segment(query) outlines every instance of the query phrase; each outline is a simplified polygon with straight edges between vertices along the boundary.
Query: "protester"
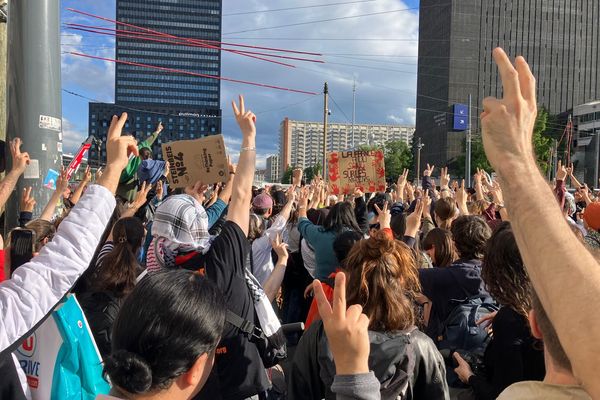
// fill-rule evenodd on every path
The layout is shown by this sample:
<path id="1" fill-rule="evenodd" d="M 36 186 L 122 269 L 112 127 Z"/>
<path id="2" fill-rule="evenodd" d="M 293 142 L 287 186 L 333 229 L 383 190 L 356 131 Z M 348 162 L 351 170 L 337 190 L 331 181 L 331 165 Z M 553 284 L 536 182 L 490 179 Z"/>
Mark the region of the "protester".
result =
<path id="1" fill-rule="evenodd" d="M 347 202 L 338 203 L 331 207 L 327 216 L 323 222 L 322 226 L 315 226 L 307 217 L 308 195 L 305 191 L 300 197 L 298 206 L 299 212 L 299 223 L 298 228 L 302 236 L 315 251 L 316 265 L 314 276 L 318 279 L 326 279 L 330 274 L 334 272 L 337 266 L 337 262 L 333 248 L 333 242 L 338 234 L 346 230 L 352 230 L 358 232 L 362 232 L 356 220 L 352 205 Z"/>
<path id="2" fill-rule="evenodd" d="M 430 258 L 433 267 L 447 267 L 453 264 L 457 259 L 456 251 L 451 233 L 445 229 L 435 228 L 430 230 L 422 243 L 423 248 Z"/>
<path id="3" fill-rule="evenodd" d="M 104 360 L 104 371 L 113 386 L 111 395 L 121 399 L 189 399 L 197 395 L 206 382 L 215 361 L 215 353 L 224 328 L 226 309 L 222 295 L 214 283 L 196 273 L 182 270 L 174 270 L 148 276 L 141 281 L 124 303 L 114 324 L 112 354 Z"/>
<path id="4" fill-rule="evenodd" d="M 435 340 L 442 334 L 444 322 L 457 304 L 453 301 L 479 296 L 488 296 L 481 278 L 481 265 L 484 253 L 485 245 L 491 234 L 490 228 L 482 218 L 475 216 L 461 216 L 452 223 L 452 236 L 459 258 L 447 268 L 434 268 L 418 270 L 423 294 L 431 304 L 431 313 L 429 318 L 426 322 L 428 335 Z"/>
<path id="5" fill-rule="evenodd" d="M 142 272 L 137 260 L 137 255 L 143 243 L 145 231 L 141 221 L 134 217 L 125 217 L 116 222 L 107 241 L 103 246 L 96 262 L 96 268 L 89 282 L 89 290 L 77 298 L 85 314 L 100 352 L 103 357 L 109 356 L 111 348 L 111 335 L 112 327 L 125 296 L 131 292 L 135 286 L 137 276 Z"/>
<path id="6" fill-rule="evenodd" d="M 136 155 L 129 160 L 120 177 L 117 193 L 124 201 L 131 201 L 137 192 L 138 184 L 137 174 L 142 162 L 140 155 L 140 151 L 143 149 L 151 149 L 153 144 L 163 130 L 163 126 L 160 121 L 155 131 L 151 135 L 141 142 L 138 143 Z"/>
<path id="7" fill-rule="evenodd" d="M 572 364 L 574 374 L 592 398 L 600 397 L 600 382 L 597 378 L 597 356 L 600 352 L 600 343 L 596 340 L 600 333 L 600 320 L 597 316 L 596 304 L 588 299 L 600 296 L 600 274 L 597 261 L 571 231 L 560 208 L 556 206 L 553 194 L 537 166 L 532 146 L 532 139 L 537 109 L 535 78 L 523 57 L 517 57 L 514 67 L 504 51 L 498 48 L 494 50 L 494 57 L 500 73 L 504 90 L 504 99 L 487 98 L 483 102 L 484 111 L 481 116 L 484 149 L 489 160 L 500 178 L 507 208 L 522 257 L 531 281 L 567 355 Z M 569 296 L 559 296 L 566 292 Z"/>
<path id="8" fill-rule="evenodd" d="M 11 278 L 0 283 L 0 307 L 3 313 L 0 325 L 0 368 L 3 378 L 0 384 L 0 398 L 23 398 L 18 393 L 21 386 L 18 374 L 21 369 L 13 364 L 9 351 L 14 350 L 36 325 L 50 313 L 88 266 L 115 205 L 114 197 L 120 173 L 127 163 L 129 153 L 137 154 L 136 141 L 129 137 L 120 137 L 121 131 L 127 117 L 126 112 L 119 118 L 113 117 L 107 138 L 107 168 L 102 178 L 89 189 L 60 226 L 53 240 L 43 247 L 38 255 L 15 271 Z M 20 152 L 20 140 L 16 140 L 11 143 L 11 150 L 13 158 L 13 169 L 0 184 L 0 205 L 4 204 L 17 181 L 29 162 L 29 154 Z"/>
<path id="9" fill-rule="evenodd" d="M 532 301 L 532 309 L 529 313 L 529 323 L 533 335 L 538 339 L 543 341 L 546 372 L 543 382 L 539 381 L 523 381 L 510 386 L 499 395 L 498 400 L 518 399 L 522 400 L 537 399 L 552 399 L 560 400 L 564 399 L 587 400 L 592 399 L 580 385 L 580 383 L 573 374 L 571 363 L 563 348 L 555 330 L 536 293 L 532 291 L 531 295 Z"/>
<path id="10" fill-rule="evenodd" d="M 482 277 L 490 294 L 501 306 L 497 314 L 492 314 L 493 318 L 491 325 L 493 332 L 491 340 L 488 344 L 482 362 L 484 367 L 483 371 L 474 371 L 458 352 L 453 354 L 459 366 L 455 370 L 461 381 L 471 387 L 477 400 L 496 399 L 501 392 L 512 383 L 527 380 L 542 380 L 545 372 L 543 354 L 538 343 L 532 336 L 528 322 L 528 314 L 531 307 L 531 287 L 509 222 L 503 222 L 496 230 L 488 242 L 482 268 Z"/>
<path id="11" fill-rule="evenodd" d="M 373 237 L 356 243 L 345 262 L 348 275 L 347 303 L 361 305 L 371 321 L 369 325 L 371 349 L 369 364 L 381 385 L 381 396 L 388 399 L 407 398 L 448 399 L 448 394 L 443 361 L 433 342 L 415 327 L 414 303 L 419 286 L 416 264 L 411 251 L 405 244 L 391 239 L 388 233 L 380 232 Z M 334 398 L 331 389 L 336 373 L 334 362 L 330 355 L 329 344 L 325 337 L 322 323 L 316 322 L 304 335 L 297 346 L 291 372 L 288 396 L 293 399 Z"/>

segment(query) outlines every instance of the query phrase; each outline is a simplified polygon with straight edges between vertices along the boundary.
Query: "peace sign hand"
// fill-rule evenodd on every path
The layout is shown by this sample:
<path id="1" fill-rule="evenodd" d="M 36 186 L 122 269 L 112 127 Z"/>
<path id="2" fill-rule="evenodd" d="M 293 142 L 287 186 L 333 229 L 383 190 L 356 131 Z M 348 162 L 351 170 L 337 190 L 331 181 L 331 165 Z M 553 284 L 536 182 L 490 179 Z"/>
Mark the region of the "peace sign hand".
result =
<path id="1" fill-rule="evenodd" d="M 346 278 L 344 272 L 338 272 L 335 278 L 335 282 L 332 307 L 325 296 L 321 283 L 317 279 L 313 283 L 314 294 L 335 363 L 337 375 L 355 375 L 369 372 L 368 360 L 370 349 L 370 345 L 368 333 L 369 319 L 362 311 L 362 307 L 357 304 L 346 308 Z"/>
<path id="2" fill-rule="evenodd" d="M 241 94 L 239 97 L 239 107 L 233 100 L 232 106 L 235 118 L 244 136 L 249 137 L 255 137 L 256 133 L 256 125 L 255 127 L 256 118 L 255 114 L 250 111 L 245 109 L 244 97 Z"/>

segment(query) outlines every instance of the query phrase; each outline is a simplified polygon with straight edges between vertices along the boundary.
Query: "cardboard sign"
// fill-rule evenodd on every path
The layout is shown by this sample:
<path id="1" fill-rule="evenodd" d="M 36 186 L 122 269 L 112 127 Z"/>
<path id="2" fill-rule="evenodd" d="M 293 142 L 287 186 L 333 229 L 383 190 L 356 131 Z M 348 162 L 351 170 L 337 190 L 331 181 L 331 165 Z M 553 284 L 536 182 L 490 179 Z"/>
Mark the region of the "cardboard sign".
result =
<path id="1" fill-rule="evenodd" d="M 357 187 L 364 192 L 372 192 L 385 191 L 386 187 L 384 159 L 384 154 L 382 150 L 373 150 L 371 151 L 363 151 L 333 152 L 329 154 L 328 161 L 328 171 L 329 181 L 333 194 L 352 194 Z"/>
<path id="2" fill-rule="evenodd" d="M 187 186 L 192 185 L 199 181 L 205 184 L 212 184 L 220 182 L 226 182 L 228 178 L 228 164 L 224 140 L 222 135 L 214 135 L 203 138 L 192 140 L 185 140 L 162 144 L 163 159 L 169 162 L 170 168 L 169 183 L 172 188 L 183 188 Z"/>

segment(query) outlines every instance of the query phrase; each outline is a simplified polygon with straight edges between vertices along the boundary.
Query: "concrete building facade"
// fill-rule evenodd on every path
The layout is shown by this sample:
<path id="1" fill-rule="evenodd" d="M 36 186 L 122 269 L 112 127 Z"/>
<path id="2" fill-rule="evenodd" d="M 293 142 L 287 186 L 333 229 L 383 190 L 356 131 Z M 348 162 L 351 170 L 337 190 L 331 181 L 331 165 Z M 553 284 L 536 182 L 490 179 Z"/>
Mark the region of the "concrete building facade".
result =
<path id="1" fill-rule="evenodd" d="M 317 122 L 291 120 L 287 118 L 280 125 L 280 155 L 281 171 L 285 171 L 289 166 L 304 168 L 313 166 L 321 162 L 323 155 L 323 122 Z M 377 145 L 382 146 L 389 141 L 402 140 L 410 147 L 415 129 L 414 126 L 374 124 L 354 124 L 355 145 Z M 328 123 L 327 152 L 350 150 L 352 146 L 352 124 L 346 123 Z"/>
<path id="2" fill-rule="evenodd" d="M 501 96 L 502 88 L 492 56 L 492 50 L 499 45 L 512 57 L 522 55 L 528 60 L 537 79 L 538 103 L 548 109 L 551 114 L 569 113 L 574 107 L 600 98 L 600 2 L 593 0 L 570 1 L 566 0 L 453 0 L 441 2 L 437 0 L 420 0 L 419 52 L 417 98 L 416 135 L 423 141 L 422 162 L 445 165 L 464 153 L 465 133 L 452 130 L 452 104 L 467 104 L 469 93 L 473 96 L 472 124 L 474 134 L 478 133 L 482 99 L 488 96 Z"/>

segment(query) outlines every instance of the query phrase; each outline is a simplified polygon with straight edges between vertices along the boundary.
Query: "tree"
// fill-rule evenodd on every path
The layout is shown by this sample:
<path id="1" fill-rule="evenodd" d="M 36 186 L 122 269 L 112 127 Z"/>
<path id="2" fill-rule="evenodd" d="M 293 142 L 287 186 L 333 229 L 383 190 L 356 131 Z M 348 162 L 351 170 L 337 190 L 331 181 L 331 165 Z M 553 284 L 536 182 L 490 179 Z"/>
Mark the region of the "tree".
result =
<path id="1" fill-rule="evenodd" d="M 292 180 L 292 176 L 294 168 L 290 166 L 289 166 L 284 173 L 282 178 L 281 181 L 282 184 L 291 184 Z"/>
<path id="2" fill-rule="evenodd" d="M 384 148 L 385 162 L 386 178 L 389 180 L 396 180 L 400 174 L 402 174 L 404 168 L 411 170 L 413 156 L 410 148 L 403 140 L 395 140 L 387 142 Z"/>
<path id="3" fill-rule="evenodd" d="M 303 178 L 306 183 L 310 183 L 314 178 L 315 176 L 320 174 L 322 169 L 321 164 L 319 161 L 317 164 L 311 167 L 309 167 L 305 168 L 303 174 Z"/>
<path id="4" fill-rule="evenodd" d="M 538 113 L 534 127 L 533 138 L 533 146 L 538 165 L 545 175 L 549 167 L 549 162 L 552 149 L 552 142 L 551 131 L 548 127 L 550 123 L 551 117 L 545 107 L 539 107 Z M 486 156 L 482 141 L 482 136 L 473 136 L 471 146 L 471 160 L 472 172 L 479 168 L 489 171 L 493 170 Z M 466 154 L 457 157 L 454 170 L 459 171 L 464 171 L 465 166 Z"/>

